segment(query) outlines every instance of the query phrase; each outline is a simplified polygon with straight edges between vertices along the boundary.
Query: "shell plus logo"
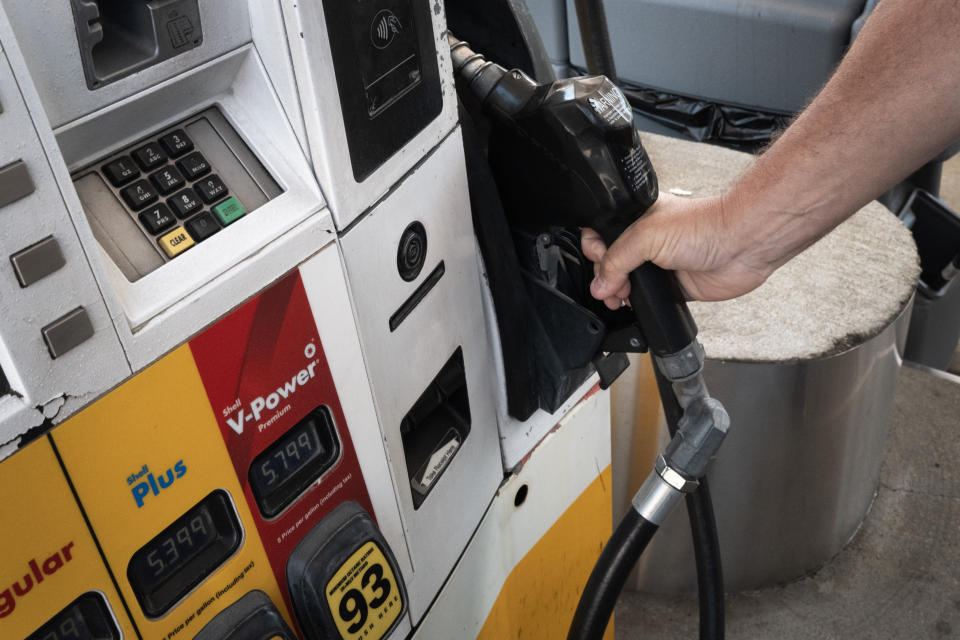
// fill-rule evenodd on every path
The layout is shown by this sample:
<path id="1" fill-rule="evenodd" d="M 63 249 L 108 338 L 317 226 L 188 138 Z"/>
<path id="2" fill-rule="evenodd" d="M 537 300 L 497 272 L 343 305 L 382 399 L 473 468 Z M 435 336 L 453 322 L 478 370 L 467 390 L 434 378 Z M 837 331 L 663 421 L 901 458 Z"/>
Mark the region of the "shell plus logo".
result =
<path id="1" fill-rule="evenodd" d="M 378 12 L 375 16 L 371 25 L 371 43 L 378 49 L 382 50 L 387 48 L 403 30 L 403 26 L 400 20 L 392 11 L 384 9 Z"/>
<path id="2" fill-rule="evenodd" d="M 149 470 L 148 465 L 144 464 L 141 469 L 127 477 L 127 483 L 131 488 L 131 492 L 138 509 L 143 507 L 146 499 L 151 495 L 158 496 L 160 492 L 172 486 L 175 481 L 187 474 L 187 468 L 183 460 L 179 460 L 171 467 L 156 475 Z"/>

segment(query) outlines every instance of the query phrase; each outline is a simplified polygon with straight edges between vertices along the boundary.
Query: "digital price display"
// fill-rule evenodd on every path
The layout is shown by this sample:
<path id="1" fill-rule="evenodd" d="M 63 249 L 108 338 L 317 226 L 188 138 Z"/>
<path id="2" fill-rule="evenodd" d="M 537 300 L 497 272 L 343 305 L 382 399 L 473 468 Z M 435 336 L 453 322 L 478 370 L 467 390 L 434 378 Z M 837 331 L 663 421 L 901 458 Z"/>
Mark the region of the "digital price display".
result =
<path id="1" fill-rule="evenodd" d="M 253 495 L 263 516 L 269 518 L 277 515 L 293 502 L 301 493 L 335 464 L 340 455 L 340 445 L 328 407 L 319 407 L 299 422 L 255 458 L 250 468 L 248 476 Z"/>
<path id="2" fill-rule="evenodd" d="M 35 632 L 28 636 L 26 640 L 119 640 L 121 636 L 119 630 L 106 602 L 99 592 L 88 592 L 83 594 L 58 613 Z"/>
<path id="3" fill-rule="evenodd" d="M 238 549 L 242 538 L 242 530 L 237 514 L 227 493 L 218 489 L 209 495 L 133 554 L 127 569 L 128 579 L 145 614 L 149 617 L 158 617 L 170 609 L 174 604 L 211 574 Z"/>

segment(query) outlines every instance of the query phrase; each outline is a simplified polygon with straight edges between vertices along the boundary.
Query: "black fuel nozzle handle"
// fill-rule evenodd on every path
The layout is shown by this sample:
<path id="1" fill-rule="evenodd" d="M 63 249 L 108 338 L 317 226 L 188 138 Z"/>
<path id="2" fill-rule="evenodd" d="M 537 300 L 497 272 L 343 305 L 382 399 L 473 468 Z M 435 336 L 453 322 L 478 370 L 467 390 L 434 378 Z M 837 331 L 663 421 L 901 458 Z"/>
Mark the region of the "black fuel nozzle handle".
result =
<path id="1" fill-rule="evenodd" d="M 655 172 L 633 124 L 632 108 L 619 88 L 603 76 L 573 78 L 539 85 L 519 70 L 508 71 L 471 50 L 467 44 L 448 34 L 458 86 L 469 90 L 478 100 L 495 125 L 490 137 L 489 158 L 498 188 L 512 224 L 535 229 L 549 226 L 588 227 L 595 229 L 609 246 L 658 199 L 658 186 Z M 631 289 L 630 300 L 640 328 L 652 352 L 662 356 L 677 353 L 695 341 L 697 330 L 674 274 L 648 262 L 630 274 Z"/>
<path id="2" fill-rule="evenodd" d="M 643 333 L 651 350 L 655 355 L 664 356 L 675 354 L 688 347 L 696 340 L 697 328 L 682 291 L 674 273 L 663 269 L 652 263 L 645 263 L 631 273 L 629 279 L 631 284 L 630 303 Z"/>

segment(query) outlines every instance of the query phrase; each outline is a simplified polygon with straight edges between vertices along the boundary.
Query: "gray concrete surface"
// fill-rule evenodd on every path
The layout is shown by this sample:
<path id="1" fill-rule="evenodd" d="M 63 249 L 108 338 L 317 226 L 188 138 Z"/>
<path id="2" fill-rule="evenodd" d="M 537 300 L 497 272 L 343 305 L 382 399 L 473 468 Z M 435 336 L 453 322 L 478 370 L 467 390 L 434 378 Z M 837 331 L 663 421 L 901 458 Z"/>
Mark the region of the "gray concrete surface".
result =
<path id="1" fill-rule="evenodd" d="M 813 576 L 777 588 L 731 595 L 727 607 L 727 637 L 733 640 L 871 640 L 960 638 L 960 378 L 906 367 L 901 374 L 877 499 L 862 528 L 846 548 Z M 616 640 L 693 639 L 697 637 L 697 605 L 692 599 L 654 597 L 635 592 L 624 592 L 616 608 Z"/>

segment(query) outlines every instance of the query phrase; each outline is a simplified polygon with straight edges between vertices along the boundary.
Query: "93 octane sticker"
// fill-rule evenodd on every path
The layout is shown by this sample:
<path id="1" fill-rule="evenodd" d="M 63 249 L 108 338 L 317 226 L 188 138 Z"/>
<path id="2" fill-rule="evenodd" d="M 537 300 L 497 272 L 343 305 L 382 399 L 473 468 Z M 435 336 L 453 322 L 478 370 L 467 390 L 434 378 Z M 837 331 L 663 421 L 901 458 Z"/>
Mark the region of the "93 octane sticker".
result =
<path id="1" fill-rule="evenodd" d="M 382 551 L 374 541 L 368 541 L 349 557 L 327 584 L 326 592 L 327 602 L 343 640 L 379 640 L 389 631 L 402 612 L 403 602 L 394 574 Z"/>

